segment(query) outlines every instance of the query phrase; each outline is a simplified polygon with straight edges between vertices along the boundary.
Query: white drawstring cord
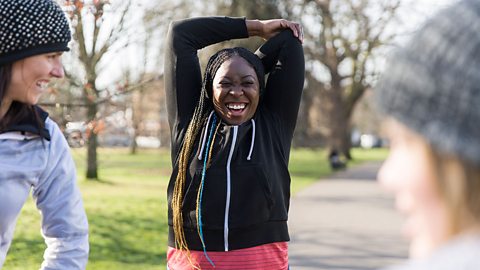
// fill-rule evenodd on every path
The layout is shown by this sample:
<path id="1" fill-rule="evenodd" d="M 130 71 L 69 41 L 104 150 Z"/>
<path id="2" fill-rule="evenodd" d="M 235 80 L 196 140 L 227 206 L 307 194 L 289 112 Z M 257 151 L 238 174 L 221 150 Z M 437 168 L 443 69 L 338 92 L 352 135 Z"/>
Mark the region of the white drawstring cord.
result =
<path id="1" fill-rule="evenodd" d="M 205 145 L 207 136 L 208 128 L 211 118 L 214 112 L 215 111 L 212 111 L 209 116 L 207 122 L 204 133 L 202 142 L 200 152 L 199 150 L 198 160 L 202 160 L 203 152 L 202 154 Z"/>
<path id="2" fill-rule="evenodd" d="M 247 160 L 251 160 L 251 156 L 253 151 L 255 139 L 255 123 L 254 119 L 251 119 L 252 125 L 252 138 L 251 145 L 248 157 L 247 156 Z"/>

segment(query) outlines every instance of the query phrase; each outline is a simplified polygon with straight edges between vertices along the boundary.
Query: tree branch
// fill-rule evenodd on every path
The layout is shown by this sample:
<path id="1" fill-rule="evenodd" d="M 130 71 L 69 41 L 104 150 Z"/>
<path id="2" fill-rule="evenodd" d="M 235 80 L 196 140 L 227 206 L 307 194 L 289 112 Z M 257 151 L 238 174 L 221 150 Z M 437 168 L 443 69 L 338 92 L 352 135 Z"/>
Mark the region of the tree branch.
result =
<path id="1" fill-rule="evenodd" d="M 126 5 L 117 24 L 112 28 L 110 32 L 107 40 L 99 50 L 95 53 L 93 61 L 96 64 L 100 61 L 106 52 L 108 51 L 112 44 L 114 44 L 118 41 L 120 37 L 119 33 L 123 32 L 124 28 L 126 15 L 128 12 L 131 5 L 131 0 L 129 0 Z"/>

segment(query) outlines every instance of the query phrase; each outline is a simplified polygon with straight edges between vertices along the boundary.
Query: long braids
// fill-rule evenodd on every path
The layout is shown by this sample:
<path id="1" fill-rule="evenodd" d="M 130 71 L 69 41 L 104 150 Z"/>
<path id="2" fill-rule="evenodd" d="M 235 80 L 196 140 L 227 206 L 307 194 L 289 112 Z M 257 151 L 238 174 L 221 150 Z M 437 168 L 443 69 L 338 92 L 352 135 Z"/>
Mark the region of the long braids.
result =
<path id="1" fill-rule="evenodd" d="M 187 259 L 194 268 L 199 268 L 192 262 L 183 226 L 182 202 L 184 197 L 186 179 L 191 158 L 196 140 L 204 124 L 208 122 L 208 118 L 213 109 L 213 80 L 216 73 L 223 63 L 234 56 L 240 56 L 247 60 L 255 69 L 259 81 L 261 94 L 264 87 L 264 75 L 263 66 L 259 58 L 251 52 L 244 48 L 238 47 L 220 50 L 209 58 L 206 68 L 199 100 L 187 129 L 180 152 L 178 162 L 178 172 L 173 190 L 172 201 L 173 226 L 176 249 L 186 252 Z M 206 247 L 202 231 L 201 206 L 201 202 L 206 170 L 210 167 L 213 147 L 217 132 L 221 122 L 214 113 L 213 116 L 214 121 L 208 135 L 209 141 L 205 150 L 202 178 L 197 195 L 196 215 L 197 223 L 197 229 L 203 248 L 206 257 L 213 266 L 215 266 L 206 253 Z M 204 128 L 208 130 L 208 125 Z"/>
<path id="2" fill-rule="evenodd" d="M 184 196 L 184 192 L 187 172 L 188 170 L 189 158 L 191 155 L 196 137 L 200 129 L 204 102 L 203 103 L 204 95 L 202 90 L 200 102 L 195 109 L 195 111 L 187 129 L 182 147 L 180 153 L 178 163 L 178 174 L 177 174 L 173 192 L 172 200 L 173 222 L 173 227 L 175 239 L 175 245 L 177 249 L 187 252 L 187 257 L 190 262 L 190 256 L 188 246 L 186 242 L 183 226 L 182 201 Z"/>

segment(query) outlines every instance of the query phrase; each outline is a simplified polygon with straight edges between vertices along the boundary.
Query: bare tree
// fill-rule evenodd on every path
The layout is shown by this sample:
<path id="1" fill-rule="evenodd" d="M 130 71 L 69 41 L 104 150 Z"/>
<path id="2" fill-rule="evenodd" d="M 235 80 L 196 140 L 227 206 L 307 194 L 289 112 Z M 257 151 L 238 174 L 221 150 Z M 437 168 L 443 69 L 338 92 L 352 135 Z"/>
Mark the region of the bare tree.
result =
<path id="1" fill-rule="evenodd" d="M 278 8 L 279 0 L 263 0 L 251 1 L 237 0 L 225 1 L 219 0 L 217 6 L 218 13 L 227 16 L 240 17 L 244 16 L 248 19 L 265 19 L 280 18 L 280 12 Z M 261 38 L 250 39 L 240 40 L 234 40 L 226 42 L 219 46 L 213 46 L 217 51 L 220 47 L 229 46 L 239 46 L 247 48 L 254 51 L 264 42 Z"/>
<path id="2" fill-rule="evenodd" d="M 143 84 L 136 93 L 133 93 L 131 98 L 132 100 L 132 122 L 134 133 L 132 142 L 130 146 L 130 154 L 137 154 L 137 144 L 136 139 L 139 134 L 140 125 L 143 118 L 144 113 L 144 109 L 142 105 L 144 102 L 144 96 L 145 98 L 144 91 L 145 88 Z M 146 68 L 148 55 L 148 51 L 152 35 L 151 31 L 148 31 L 147 36 L 144 41 L 143 48 L 144 52 L 143 61 L 143 68 L 142 73 L 139 80 L 144 80 L 146 73 Z"/>
<path id="3" fill-rule="evenodd" d="M 375 81 L 376 73 L 372 66 L 376 51 L 392 40 L 396 33 L 389 28 L 396 19 L 397 12 L 400 6 L 400 0 L 373 1 L 369 0 L 303 0 L 301 4 L 301 18 L 304 22 L 306 35 L 305 51 L 308 62 L 307 74 L 308 86 L 306 91 L 310 95 L 305 95 L 310 101 L 303 104 L 307 108 L 303 108 L 308 120 L 310 118 L 309 112 L 316 109 L 307 106 L 314 105 L 311 92 L 315 92 L 319 103 L 316 108 L 321 116 L 318 120 L 319 131 L 326 139 L 326 144 L 329 148 L 339 150 L 346 158 L 351 159 L 350 150 L 350 122 L 355 105 L 366 91 Z M 323 74 L 324 78 L 318 75 Z"/>
<path id="4" fill-rule="evenodd" d="M 118 49 L 128 46 L 128 39 L 125 39 L 125 30 L 127 14 L 131 5 L 131 0 L 127 1 L 120 7 L 114 6 L 107 0 L 95 0 L 91 1 L 83 0 L 63 0 L 62 3 L 65 7 L 71 19 L 73 30 L 73 36 L 78 48 L 77 57 L 85 77 L 81 78 L 72 73 L 69 73 L 69 79 L 82 86 L 84 103 L 87 105 L 87 120 L 89 129 L 86 179 L 98 179 L 97 148 L 97 129 L 99 105 L 98 99 L 101 97 L 102 92 L 97 85 L 97 79 L 101 71 L 100 64 L 107 52 L 113 48 Z M 108 15 L 111 19 L 107 25 L 105 19 Z"/>
<path id="5" fill-rule="evenodd" d="M 223 1 L 220 2 L 220 6 L 228 12 L 225 14 L 232 16 L 245 16 L 249 19 L 265 19 L 280 18 L 280 12 L 278 7 L 279 1 L 277 0 L 264 0 L 250 1 L 236 0 L 232 0 L 227 3 Z"/>

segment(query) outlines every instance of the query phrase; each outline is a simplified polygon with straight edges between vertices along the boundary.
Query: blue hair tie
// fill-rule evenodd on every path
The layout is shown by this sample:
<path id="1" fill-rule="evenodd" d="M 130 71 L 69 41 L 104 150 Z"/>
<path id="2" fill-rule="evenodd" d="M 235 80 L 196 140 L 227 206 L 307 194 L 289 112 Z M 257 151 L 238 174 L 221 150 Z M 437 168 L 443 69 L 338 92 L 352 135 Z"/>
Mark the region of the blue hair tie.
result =
<path id="1" fill-rule="evenodd" d="M 215 267 L 215 265 L 208 255 L 206 249 L 206 247 L 203 234 L 201 209 L 203 193 L 206 171 L 208 156 L 209 151 L 211 147 L 210 143 L 214 133 L 216 124 L 216 116 L 217 115 L 213 114 L 213 119 L 207 143 L 205 150 L 204 160 L 203 164 L 201 181 L 200 186 L 199 196 L 198 211 L 198 220 L 199 234 L 201 241 L 204 254 L 207 259 L 212 266 Z"/>

